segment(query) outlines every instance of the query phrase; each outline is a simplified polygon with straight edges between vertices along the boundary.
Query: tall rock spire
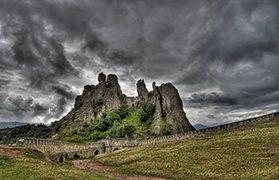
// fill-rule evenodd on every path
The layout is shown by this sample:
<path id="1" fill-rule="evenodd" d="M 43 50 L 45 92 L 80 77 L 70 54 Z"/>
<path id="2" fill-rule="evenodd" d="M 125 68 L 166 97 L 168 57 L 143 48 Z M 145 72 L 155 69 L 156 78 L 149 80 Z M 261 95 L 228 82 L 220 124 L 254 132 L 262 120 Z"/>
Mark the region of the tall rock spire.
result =
<path id="1" fill-rule="evenodd" d="M 98 74 L 98 79 L 99 83 L 102 83 L 106 81 L 106 75 L 102 72 Z"/>
<path id="2" fill-rule="evenodd" d="M 136 85 L 137 87 L 137 92 L 140 99 L 146 100 L 148 97 L 148 91 L 145 84 L 144 79 L 139 79 L 141 80 L 138 80 Z"/>

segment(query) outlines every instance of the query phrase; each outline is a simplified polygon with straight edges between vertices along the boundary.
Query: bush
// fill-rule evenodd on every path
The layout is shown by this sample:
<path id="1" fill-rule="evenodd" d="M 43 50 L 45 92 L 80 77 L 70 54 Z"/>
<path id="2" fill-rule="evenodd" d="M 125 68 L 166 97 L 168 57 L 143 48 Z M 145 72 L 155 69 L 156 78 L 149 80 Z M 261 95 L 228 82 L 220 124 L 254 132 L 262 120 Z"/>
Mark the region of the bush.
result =
<path id="1" fill-rule="evenodd" d="M 129 109 L 127 105 L 126 104 L 122 104 L 118 110 L 117 113 L 120 117 L 122 119 L 124 119 L 130 115 Z"/>
<path id="2" fill-rule="evenodd" d="M 77 134 L 75 134 L 73 135 L 68 137 L 64 137 L 62 141 L 66 142 L 77 143 L 84 143 L 86 139 L 84 139 L 86 138 L 82 136 Z"/>
<path id="3" fill-rule="evenodd" d="M 100 98 L 101 99 L 93 100 L 95 101 L 91 102 L 91 106 L 93 109 L 94 116 L 97 117 L 98 111 L 99 113 L 104 102 L 104 99 Z"/>
<path id="4" fill-rule="evenodd" d="M 173 126 L 170 124 L 165 120 L 163 120 L 161 126 L 160 134 L 163 135 L 169 135 L 173 134 Z"/>
<path id="5" fill-rule="evenodd" d="M 91 131 L 98 131 L 103 132 L 107 130 L 112 126 L 112 121 L 111 123 L 110 119 L 106 118 L 98 118 L 92 123 L 91 127 Z"/>
<path id="6" fill-rule="evenodd" d="M 129 137 L 133 137 L 132 136 L 135 131 L 136 130 L 134 126 L 130 124 L 125 124 L 121 126 L 117 129 L 116 136 L 120 138 L 123 137 L 127 137 L 125 136 Z"/>
<path id="7" fill-rule="evenodd" d="M 154 90 L 153 90 L 149 92 L 148 93 L 148 97 L 150 97 L 154 96 L 155 92 L 154 94 Z"/>
<path id="8" fill-rule="evenodd" d="M 117 111 L 110 111 L 112 112 L 108 112 L 110 113 L 106 116 L 111 123 L 113 124 L 113 122 L 120 121 L 121 119 L 121 117 Z"/>
<path id="9" fill-rule="evenodd" d="M 155 111 L 155 106 L 153 104 L 149 103 L 143 103 L 140 110 L 139 111 L 139 117 L 141 122 L 147 124 L 145 125 L 150 126 L 153 120 L 153 116 Z"/>
<path id="10" fill-rule="evenodd" d="M 107 133 L 106 132 L 102 132 L 96 131 L 94 132 L 92 132 L 90 136 L 90 140 L 96 141 L 102 139 L 106 138 L 107 137 Z"/>

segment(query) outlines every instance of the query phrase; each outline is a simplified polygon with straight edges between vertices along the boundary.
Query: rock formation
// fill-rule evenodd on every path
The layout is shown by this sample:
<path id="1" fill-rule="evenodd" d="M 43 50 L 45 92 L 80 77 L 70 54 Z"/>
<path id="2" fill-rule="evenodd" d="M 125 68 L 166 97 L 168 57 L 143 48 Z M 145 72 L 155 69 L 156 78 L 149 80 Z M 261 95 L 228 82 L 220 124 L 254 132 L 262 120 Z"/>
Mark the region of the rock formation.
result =
<path id="1" fill-rule="evenodd" d="M 118 109 L 122 104 L 126 104 L 130 108 L 135 110 L 140 107 L 142 103 L 149 103 L 155 106 L 153 117 L 153 121 L 151 129 L 153 134 L 159 134 L 161 129 L 162 122 L 166 122 L 172 125 L 173 133 L 179 133 L 189 131 L 194 129 L 186 117 L 183 107 L 182 101 L 176 88 L 170 83 L 163 84 L 157 87 L 155 83 L 152 84 L 153 90 L 154 91 L 148 92 L 144 80 L 140 79 L 137 83 L 137 87 L 138 97 L 128 97 L 122 93 L 120 85 L 119 85 L 117 76 L 113 74 L 106 75 L 101 72 L 98 77 L 99 84 L 95 85 L 85 85 L 82 95 L 76 97 L 74 108 L 64 117 L 60 121 L 63 126 L 68 128 L 63 129 L 63 133 L 67 133 L 67 129 L 73 129 L 73 127 L 82 129 L 83 127 L 109 111 L 113 109 Z"/>
<path id="2" fill-rule="evenodd" d="M 137 85 L 136 83 L 138 96 L 141 100 L 146 100 L 148 97 L 148 91 L 146 87 L 145 83 L 143 79 L 140 79 L 137 83 Z"/>

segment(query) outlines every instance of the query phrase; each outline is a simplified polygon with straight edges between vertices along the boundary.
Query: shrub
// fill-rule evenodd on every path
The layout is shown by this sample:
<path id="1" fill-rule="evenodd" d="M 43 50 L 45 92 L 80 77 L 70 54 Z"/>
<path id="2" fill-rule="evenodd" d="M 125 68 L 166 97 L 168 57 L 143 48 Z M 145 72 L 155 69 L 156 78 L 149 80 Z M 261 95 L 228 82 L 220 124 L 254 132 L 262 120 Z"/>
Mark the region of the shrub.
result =
<path id="1" fill-rule="evenodd" d="M 126 104 L 122 104 L 118 110 L 117 113 L 120 117 L 122 119 L 123 119 L 129 116 L 130 114 L 128 106 Z"/>
<path id="2" fill-rule="evenodd" d="M 155 106 L 153 104 L 149 103 L 144 103 L 141 105 L 141 109 L 139 111 L 139 117 L 141 122 L 147 124 L 145 125 L 150 126 L 153 120 L 153 116 L 155 111 Z"/>
<path id="3" fill-rule="evenodd" d="M 173 134 L 173 126 L 170 124 L 165 120 L 163 120 L 161 126 L 160 134 L 163 135 L 169 135 Z"/>
<path id="4" fill-rule="evenodd" d="M 112 126 L 112 121 L 111 123 L 110 119 L 106 118 L 98 118 L 92 123 L 91 127 L 91 131 L 98 131 L 103 132 L 107 130 Z"/>
<path id="5" fill-rule="evenodd" d="M 91 106 L 93 109 L 94 116 L 97 117 L 98 112 L 100 112 L 101 108 L 104 103 L 104 99 L 100 98 L 96 100 L 95 99 L 92 103 L 91 101 Z"/>
<path id="6" fill-rule="evenodd" d="M 111 123 L 118 121 L 122 120 L 121 119 L 121 117 L 117 111 L 110 111 L 112 112 L 108 112 L 110 113 L 106 116 Z"/>
<path id="7" fill-rule="evenodd" d="M 149 92 L 148 93 L 148 97 L 150 97 L 154 96 L 155 92 L 154 94 L 154 90 L 153 90 Z"/>
<path id="8" fill-rule="evenodd" d="M 117 129 L 116 134 L 116 136 L 119 137 L 119 138 L 129 136 L 127 137 L 132 137 L 133 134 L 135 130 L 136 130 L 134 126 L 130 124 L 125 124 L 121 126 Z"/>
<path id="9" fill-rule="evenodd" d="M 64 137 L 63 140 L 64 142 L 79 143 L 84 143 L 85 142 L 85 138 L 82 136 L 78 134 L 74 134 L 74 135 L 68 137 Z"/>

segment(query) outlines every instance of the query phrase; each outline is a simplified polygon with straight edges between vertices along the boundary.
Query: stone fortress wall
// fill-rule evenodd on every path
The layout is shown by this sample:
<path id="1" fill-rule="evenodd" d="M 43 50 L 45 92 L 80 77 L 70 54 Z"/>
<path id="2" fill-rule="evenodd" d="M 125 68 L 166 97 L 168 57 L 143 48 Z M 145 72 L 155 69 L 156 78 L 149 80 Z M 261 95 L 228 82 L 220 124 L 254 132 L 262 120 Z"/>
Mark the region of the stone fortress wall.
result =
<path id="1" fill-rule="evenodd" d="M 230 123 L 204 129 L 166 136 L 151 138 L 142 140 L 138 139 L 109 139 L 111 138 L 101 140 L 90 144 L 85 144 L 63 143 L 60 141 L 49 139 L 23 138 L 18 140 L 18 145 L 25 147 L 38 149 L 43 152 L 59 153 L 62 155 L 55 160 L 63 160 L 67 158 L 88 158 L 99 154 L 112 152 L 120 149 L 132 147 L 149 145 L 161 143 L 171 142 L 188 139 L 203 137 L 206 133 L 213 132 L 223 131 L 227 131 L 250 124 L 251 124 L 268 120 L 274 117 L 279 117 L 279 112 L 269 114 L 265 115 L 240 121 Z"/>
<path id="2" fill-rule="evenodd" d="M 191 131 L 184 133 L 177 134 L 166 136 L 159 137 L 147 139 L 145 140 L 139 141 L 138 145 L 144 145 L 160 143 L 169 142 L 186 139 L 196 138 L 204 136 L 205 133 L 210 132 L 222 131 L 226 131 L 240 127 L 250 124 L 256 123 L 256 122 L 268 120 L 274 117 L 279 116 L 279 112 L 274 112 L 276 113 L 273 113 L 261 116 L 243 120 L 221 125 L 216 126 L 203 129 L 199 130 Z"/>

